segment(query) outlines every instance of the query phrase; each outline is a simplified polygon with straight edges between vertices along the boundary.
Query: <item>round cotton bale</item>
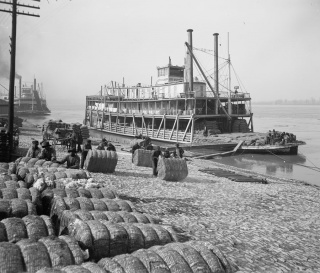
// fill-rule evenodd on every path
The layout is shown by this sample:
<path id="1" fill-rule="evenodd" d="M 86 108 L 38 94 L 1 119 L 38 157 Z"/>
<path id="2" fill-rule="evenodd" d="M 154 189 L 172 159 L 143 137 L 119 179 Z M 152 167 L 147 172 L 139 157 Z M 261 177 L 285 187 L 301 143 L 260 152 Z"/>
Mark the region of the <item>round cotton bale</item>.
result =
<path id="1" fill-rule="evenodd" d="M 67 197 L 70 197 L 75 198 L 79 197 L 79 194 L 77 190 L 75 189 L 65 189 L 65 190 Z"/>
<path id="2" fill-rule="evenodd" d="M 18 272 L 22 272 L 24 271 L 23 264 L 23 260 L 22 255 L 20 249 L 18 245 L 7 242 L 1 242 L 0 245 L 0 266 L 1 272 L 13 272 L 11 273 Z"/>
<path id="3" fill-rule="evenodd" d="M 11 176 L 12 175 L 4 174 L 0 174 L 0 182 L 4 182 L 3 183 L 7 181 L 13 180 Z"/>
<path id="4" fill-rule="evenodd" d="M 107 211 L 103 211 L 103 213 L 107 216 L 108 220 L 109 221 L 113 223 L 117 223 L 124 222 L 124 220 L 117 212 Z"/>
<path id="5" fill-rule="evenodd" d="M 75 215 L 79 217 L 79 219 L 81 219 L 83 221 L 95 220 L 94 219 L 92 215 L 89 211 L 83 210 L 77 210 L 73 212 Z"/>
<path id="6" fill-rule="evenodd" d="M 149 272 L 151 272 L 171 273 L 171 272 L 169 268 L 163 259 L 155 252 L 150 250 L 144 249 L 140 249 L 131 255 L 139 259 L 143 264 L 147 270 Z"/>
<path id="7" fill-rule="evenodd" d="M 21 164 L 26 163 L 26 165 L 31 158 L 32 160 L 32 157 L 22 157 L 20 161 L 19 160 L 19 164 Z"/>
<path id="8" fill-rule="evenodd" d="M 57 169 L 58 172 L 64 172 L 68 169 L 66 167 L 62 167 L 61 164 Z"/>
<path id="9" fill-rule="evenodd" d="M 81 210 L 85 210 L 87 211 L 94 210 L 94 206 L 91 200 L 91 199 L 83 197 L 77 197 L 79 198 L 75 198 L 79 201 L 80 207 Z"/>
<path id="10" fill-rule="evenodd" d="M 15 189 L 19 188 L 19 183 L 18 185 L 17 181 L 9 180 L 11 181 L 6 181 L 5 184 L 7 189 Z"/>
<path id="11" fill-rule="evenodd" d="M 66 203 L 65 202 L 63 198 L 59 197 L 55 198 L 54 197 L 52 204 L 50 214 L 51 218 L 54 217 L 54 218 L 56 217 L 60 218 L 63 211 L 67 209 Z M 53 219 L 54 223 L 56 219 Z"/>
<path id="12" fill-rule="evenodd" d="M 57 168 L 61 165 L 58 163 L 52 163 L 50 166 L 50 168 Z"/>
<path id="13" fill-rule="evenodd" d="M 50 168 L 49 167 L 54 163 L 50 161 L 46 161 L 42 164 L 42 167 Z"/>
<path id="14" fill-rule="evenodd" d="M 6 188 L 6 185 L 5 182 L 2 181 L 0 181 L 0 189 L 5 189 Z M 1 196 L 2 196 L 2 195 Z M 2 198 L 2 197 L 1 197 Z"/>
<path id="15" fill-rule="evenodd" d="M 62 271 L 65 273 L 89 273 L 91 272 L 87 269 L 82 267 L 83 266 L 77 265 L 72 265 L 64 267 L 63 266 Z"/>
<path id="16" fill-rule="evenodd" d="M 105 270 L 95 263 L 91 262 L 89 262 L 81 264 L 82 267 L 87 269 L 92 273 L 108 273 Z M 122 272 L 117 272 L 120 273 Z"/>
<path id="17" fill-rule="evenodd" d="M 2 220 L 3 225 L 4 224 L 6 231 L 7 236 L 7 240 L 12 243 L 15 243 L 23 239 L 27 239 L 28 237 L 27 230 L 25 224 L 23 220 L 19 218 L 16 218 L 12 217 L 14 218 L 9 218 Z"/>
<path id="18" fill-rule="evenodd" d="M 101 259 L 101 258 L 108 257 L 110 253 L 110 248 L 109 250 L 110 242 L 110 236 L 108 228 L 103 224 L 100 222 L 96 220 L 86 221 L 91 231 L 92 237 L 92 248 L 89 249 L 90 257 L 95 260 L 97 261 Z"/>
<path id="19" fill-rule="evenodd" d="M 68 233 L 69 235 L 74 237 L 78 242 L 81 248 L 85 249 L 89 249 L 92 248 L 92 239 L 91 230 L 87 224 L 87 223 L 81 220 L 77 219 L 76 220 L 70 223 L 68 227 Z"/>
<path id="20" fill-rule="evenodd" d="M 47 161 L 44 159 L 39 159 L 35 164 L 34 166 L 39 166 L 40 167 Z"/>
<path id="21" fill-rule="evenodd" d="M 143 234 L 144 238 L 145 248 L 148 248 L 155 245 L 160 245 L 160 241 L 158 236 L 156 232 L 151 226 L 143 224 L 132 224 L 139 228 Z"/>
<path id="22" fill-rule="evenodd" d="M 16 189 L 12 189 L 4 188 L 5 189 L 1 189 L 1 194 L 3 199 L 8 200 L 15 199 L 13 198 L 18 198 L 18 195 Z"/>
<path id="23" fill-rule="evenodd" d="M 100 199 L 104 198 L 104 196 L 100 190 L 96 188 L 90 188 L 89 190 L 93 199 L 94 198 Z"/>
<path id="24" fill-rule="evenodd" d="M 211 271 L 209 267 L 205 261 L 199 253 L 193 248 L 185 244 L 179 243 L 172 243 L 166 246 L 176 251 L 182 256 L 183 256 L 186 261 L 189 265 L 191 269 L 195 272 L 195 271 L 204 272 L 210 273 Z"/>
<path id="25" fill-rule="evenodd" d="M 27 174 L 28 172 L 29 174 L 29 172 L 28 168 L 19 168 L 18 172 L 17 176 L 18 174 L 18 179 L 24 180 Z"/>
<path id="26" fill-rule="evenodd" d="M 218 257 L 210 250 L 201 243 L 202 242 L 196 241 L 189 241 L 184 244 L 186 244 L 198 251 L 203 258 L 205 260 L 211 271 L 212 272 L 225 272 L 225 271 L 220 262 Z"/>
<path id="27" fill-rule="evenodd" d="M 16 164 L 12 162 L 13 163 L 9 163 L 9 167 L 8 172 L 9 175 L 14 174 L 16 174 L 17 168 Z"/>
<path id="28" fill-rule="evenodd" d="M 91 200 L 94 207 L 94 210 L 101 211 L 107 211 L 108 209 L 107 205 L 101 200 L 100 199 L 92 198 L 93 199 L 89 199 Z"/>
<path id="29" fill-rule="evenodd" d="M 116 201 L 121 211 L 133 212 L 132 211 L 132 209 L 128 202 L 125 201 L 120 199 L 116 199 L 115 201 Z"/>
<path id="30" fill-rule="evenodd" d="M 60 172 L 58 171 L 54 173 L 56 178 L 56 179 L 60 179 L 67 178 L 67 174 L 64 172 Z"/>
<path id="31" fill-rule="evenodd" d="M 136 218 L 139 224 L 140 223 L 147 224 L 151 222 L 149 220 L 144 214 L 136 212 L 132 212 L 131 214 L 135 217 L 136 217 Z"/>
<path id="32" fill-rule="evenodd" d="M 104 220 L 108 221 L 108 217 L 101 211 L 93 210 L 94 211 L 90 211 L 90 213 L 94 219 L 95 220 Z"/>
<path id="33" fill-rule="evenodd" d="M 49 236 L 55 235 L 54 228 L 50 217 L 45 215 L 41 215 L 40 217 L 42 218 L 45 223 L 47 230 L 48 237 Z"/>
<path id="34" fill-rule="evenodd" d="M 49 236 L 48 235 L 47 228 L 45 223 L 43 219 L 39 216 L 32 215 L 28 215 L 22 218 L 22 219 L 24 222 L 27 230 L 28 238 L 30 239 L 37 240 L 43 237 Z"/>
<path id="35" fill-rule="evenodd" d="M 43 268 L 37 271 L 36 273 L 64 273 L 62 270 L 54 268 L 50 268 L 46 267 L 47 268 Z"/>
<path id="36" fill-rule="evenodd" d="M 124 222 L 129 223 L 138 223 L 138 221 L 136 217 L 131 213 L 126 211 L 120 211 L 116 213 L 121 216 L 123 218 Z"/>
<path id="37" fill-rule="evenodd" d="M 117 198 L 116 197 L 116 193 L 112 190 L 108 189 L 104 187 L 99 189 L 101 192 L 104 198 L 111 199 Z"/>
<path id="38" fill-rule="evenodd" d="M 98 265 L 102 268 L 107 272 L 113 272 L 122 273 L 126 273 L 126 272 L 122 267 L 122 266 L 115 261 L 109 258 L 102 258 L 98 263 Z M 127 271 L 130 272 L 132 271 Z M 134 270 L 133 268 L 132 270 Z"/>
<path id="39" fill-rule="evenodd" d="M 37 211 L 39 214 L 39 215 L 43 213 L 39 213 L 39 209 L 43 210 L 42 209 L 41 195 L 39 191 L 39 190 L 33 187 L 31 187 L 30 189 L 29 187 L 30 196 L 31 194 L 31 199 L 32 203 L 36 205 L 37 209 Z"/>
<path id="40" fill-rule="evenodd" d="M 71 210 L 76 210 L 80 209 L 80 205 L 78 200 L 75 198 L 69 197 L 65 197 L 64 199 L 66 207 L 66 209 Z"/>
<path id="41" fill-rule="evenodd" d="M 117 262 L 124 270 L 126 272 L 131 272 L 129 271 L 143 273 L 148 273 L 148 271 L 143 264 L 138 258 L 128 254 L 124 254 L 113 258 L 113 261 Z"/>
<path id="42" fill-rule="evenodd" d="M 74 237 L 68 236 L 59 236 L 59 238 L 65 242 L 68 246 L 71 252 L 73 258 L 73 262 L 75 265 L 79 265 L 83 263 L 85 258 L 83 253 L 77 242 Z"/>
<path id="43" fill-rule="evenodd" d="M 75 212 L 68 210 L 64 210 L 66 211 L 63 211 L 59 220 L 59 230 L 58 234 L 61 235 L 68 234 L 68 230 L 67 228 L 70 224 L 71 223 L 77 219 L 79 219 L 79 217 L 78 216 L 73 213 Z"/>
<path id="44" fill-rule="evenodd" d="M 29 200 L 23 200 L 26 202 L 28 210 L 28 214 L 31 215 L 37 215 L 37 210 L 35 205 Z"/>
<path id="45" fill-rule="evenodd" d="M 220 264 L 221 262 L 223 269 L 224 267 L 225 272 L 230 272 L 228 273 L 234 272 L 234 271 L 231 264 L 227 258 L 225 256 L 220 250 L 218 247 L 209 242 L 203 241 L 201 241 L 201 244 L 208 248 L 211 251 L 219 258 Z"/>
<path id="46" fill-rule="evenodd" d="M 6 227 L 1 221 L 0 224 L 0 242 L 7 242 L 8 240 L 6 231 Z"/>
<path id="47" fill-rule="evenodd" d="M 43 243 L 47 249 L 51 262 L 52 267 L 59 268 L 73 264 L 72 259 L 72 255 L 67 243 L 63 240 L 59 238 L 53 237 L 44 237 L 46 238 L 42 238 L 38 241 Z"/>
<path id="48" fill-rule="evenodd" d="M 27 163 L 27 167 L 30 168 L 34 167 L 35 163 L 40 159 L 36 158 L 31 158 Z"/>
<path id="49" fill-rule="evenodd" d="M 105 198 L 101 199 L 107 206 L 108 207 L 108 211 L 119 211 L 120 209 L 119 205 L 112 199 L 108 199 Z"/>
<path id="50" fill-rule="evenodd" d="M 131 253 L 139 249 L 145 248 L 144 247 L 144 236 L 141 230 L 137 227 L 131 224 L 125 223 L 119 223 L 120 225 L 124 227 L 128 235 L 128 246 L 127 250 L 130 254 Z"/>
<path id="51" fill-rule="evenodd" d="M 173 242 L 173 240 L 171 234 L 165 229 L 160 225 L 153 224 L 149 224 L 155 231 L 159 237 L 160 245 L 165 245 L 169 243 Z"/>
<path id="52" fill-rule="evenodd" d="M 148 214 L 144 214 L 142 215 L 146 216 L 151 224 L 158 224 L 162 221 L 158 218 L 156 218 Z"/>
<path id="53" fill-rule="evenodd" d="M 78 189 L 78 193 L 80 197 L 92 198 L 92 196 L 89 190 L 85 189 Z"/>
<path id="54" fill-rule="evenodd" d="M 6 200 L 0 199 L 0 220 L 7 218 L 11 216 L 11 202 L 8 200 Z"/>
<path id="55" fill-rule="evenodd" d="M 180 181 L 184 179 L 188 176 L 188 171 L 187 164 L 185 159 L 167 158 L 160 158 L 158 164 L 158 177 L 163 180 L 170 181 Z"/>
<path id="56" fill-rule="evenodd" d="M 165 261 L 171 272 L 177 272 L 192 273 L 194 272 L 184 258 L 176 251 L 168 247 L 159 246 L 155 246 L 148 249 L 155 252 Z"/>
<path id="57" fill-rule="evenodd" d="M 53 167 L 54 162 L 48 169 L 49 174 L 50 173 L 53 173 L 53 175 L 56 171 L 57 173 L 57 168 L 55 167 Z"/>
<path id="58" fill-rule="evenodd" d="M 27 272 L 36 272 L 42 268 L 51 266 L 50 258 L 45 245 L 42 243 L 35 240 L 28 239 L 24 239 L 17 243 L 17 244 L 20 248 L 23 258 L 24 262 Z"/>
<path id="59" fill-rule="evenodd" d="M 76 180 L 77 178 L 77 174 L 72 172 L 66 172 L 67 178 L 72 178 L 70 179 Z"/>
<path id="60" fill-rule="evenodd" d="M 22 218 L 23 217 L 27 215 L 28 215 L 28 206 L 26 200 L 15 199 L 11 199 L 10 201 L 11 209 L 11 213 L 12 217 Z"/>
<path id="61" fill-rule="evenodd" d="M 128 248 L 128 235 L 124 227 L 118 224 L 112 223 L 108 221 L 101 221 L 102 224 L 105 225 L 109 232 L 110 236 L 110 256 L 115 256 L 121 254 L 126 253 Z"/>
<path id="62" fill-rule="evenodd" d="M 32 198 L 31 194 L 29 190 L 25 188 L 19 188 L 16 190 L 17 194 L 17 198 L 25 200 L 32 200 Z"/>

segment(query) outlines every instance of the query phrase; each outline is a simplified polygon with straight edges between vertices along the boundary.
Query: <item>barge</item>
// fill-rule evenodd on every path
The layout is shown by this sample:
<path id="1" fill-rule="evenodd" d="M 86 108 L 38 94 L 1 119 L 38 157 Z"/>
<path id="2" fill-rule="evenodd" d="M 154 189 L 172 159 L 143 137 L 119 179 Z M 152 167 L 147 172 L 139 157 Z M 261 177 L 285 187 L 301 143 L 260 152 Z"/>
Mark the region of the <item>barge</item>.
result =
<path id="1" fill-rule="evenodd" d="M 102 87 L 98 95 L 86 96 L 86 105 L 84 122 L 89 128 L 91 135 L 102 135 L 107 138 L 114 138 L 118 136 L 132 138 L 138 135 L 147 136 L 156 141 L 191 144 L 197 136 L 205 134 L 214 134 L 226 132 L 253 132 L 253 114 L 251 110 L 251 98 L 249 93 L 241 92 L 238 86 L 231 90 L 231 85 L 224 91 L 219 90 L 218 34 L 214 33 L 214 80 L 212 84 L 201 68 L 197 59 L 193 52 L 192 37 L 192 30 L 188 29 L 187 51 L 184 66 L 172 65 L 170 57 L 168 65 L 157 67 L 158 77 L 155 84 L 147 85 L 138 84 L 134 86 L 128 86 L 111 82 L 111 86 Z M 200 69 L 203 81 L 193 77 L 193 68 L 195 64 Z"/>

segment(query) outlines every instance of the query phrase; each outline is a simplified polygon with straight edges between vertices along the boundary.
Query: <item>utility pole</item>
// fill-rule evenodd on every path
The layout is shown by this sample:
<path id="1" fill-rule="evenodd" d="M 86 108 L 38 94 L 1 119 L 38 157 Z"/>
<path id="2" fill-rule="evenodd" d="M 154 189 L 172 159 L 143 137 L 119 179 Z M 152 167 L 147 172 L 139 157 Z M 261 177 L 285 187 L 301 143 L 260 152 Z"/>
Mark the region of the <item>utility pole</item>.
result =
<path id="1" fill-rule="evenodd" d="M 12 14 L 12 31 L 10 39 L 11 39 L 11 48 L 10 52 L 11 56 L 10 65 L 10 72 L 9 95 L 9 110 L 8 117 L 9 125 L 8 123 L 9 141 L 9 146 L 10 154 L 13 150 L 13 136 L 14 106 L 14 95 L 15 77 L 16 73 L 15 71 L 16 49 L 16 44 L 17 22 L 17 15 L 23 15 L 36 17 L 40 17 L 40 15 L 28 13 L 18 11 L 17 7 L 23 7 L 27 8 L 40 9 L 40 6 L 35 6 L 23 4 L 18 3 L 18 0 L 13 0 L 10 2 L 4 1 L 0 1 L 0 4 L 6 4 L 11 6 L 11 10 L 9 9 L 0 9 L 0 11 L 10 13 Z M 33 1 L 40 2 L 40 0 L 30 0 Z"/>

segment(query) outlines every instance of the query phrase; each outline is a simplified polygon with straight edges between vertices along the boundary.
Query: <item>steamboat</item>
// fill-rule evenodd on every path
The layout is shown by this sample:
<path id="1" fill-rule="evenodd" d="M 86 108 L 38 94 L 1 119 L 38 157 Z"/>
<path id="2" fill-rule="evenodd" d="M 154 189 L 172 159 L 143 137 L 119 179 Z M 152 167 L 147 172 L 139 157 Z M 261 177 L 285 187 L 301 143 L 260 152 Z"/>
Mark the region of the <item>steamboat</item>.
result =
<path id="1" fill-rule="evenodd" d="M 251 110 L 251 98 L 249 93 L 243 91 L 238 87 L 231 91 L 231 83 L 226 91 L 219 90 L 218 34 L 214 33 L 214 74 L 213 84 L 211 84 L 209 77 L 205 74 L 195 55 L 192 40 L 192 30 L 188 29 L 188 40 L 185 44 L 187 51 L 184 66 L 172 65 L 170 57 L 168 65 L 157 67 L 158 77 L 155 84 L 147 85 L 138 84 L 134 86 L 128 86 L 111 82 L 111 86 L 101 87 L 100 94 L 86 96 L 86 104 L 84 124 L 88 126 L 91 134 L 107 137 L 123 137 L 132 138 L 138 135 L 147 136 L 156 141 L 163 142 L 182 143 L 191 144 L 196 137 L 203 135 L 206 131 L 210 134 L 233 132 L 253 132 L 253 114 Z M 202 81 L 193 76 L 193 69 L 195 65 L 201 73 Z"/>

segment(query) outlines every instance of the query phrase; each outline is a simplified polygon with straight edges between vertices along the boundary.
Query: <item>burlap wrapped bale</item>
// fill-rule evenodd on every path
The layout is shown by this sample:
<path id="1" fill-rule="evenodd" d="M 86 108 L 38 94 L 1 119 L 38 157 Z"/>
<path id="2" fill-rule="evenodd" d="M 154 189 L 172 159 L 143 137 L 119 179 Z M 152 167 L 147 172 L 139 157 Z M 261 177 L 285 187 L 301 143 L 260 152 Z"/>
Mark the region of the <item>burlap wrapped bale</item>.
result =
<path id="1" fill-rule="evenodd" d="M 57 268 L 61 268 L 65 266 L 72 265 L 73 263 L 73 258 L 70 250 L 67 243 L 63 240 L 59 238 L 55 237 L 51 236 L 53 237 L 48 237 L 42 238 L 38 241 L 43 243 L 46 247 L 50 258 L 52 267 Z"/>
<path id="2" fill-rule="evenodd" d="M 3 199 L 8 200 L 15 199 L 13 198 L 18 198 L 18 195 L 16 190 L 15 189 L 11 189 L 6 188 L 2 189 L 1 190 L 1 194 Z"/>
<path id="3" fill-rule="evenodd" d="M 136 149 L 133 156 L 133 163 L 137 166 L 148 167 L 152 167 L 152 155 L 153 151 L 146 150 L 142 149 Z"/>
<path id="4" fill-rule="evenodd" d="M 37 158 L 31 158 L 27 163 L 26 167 L 27 166 L 29 168 L 34 167 L 35 163 L 40 159 Z"/>
<path id="5" fill-rule="evenodd" d="M 7 218 L 11 216 L 11 202 L 8 200 L 4 200 L 0 199 L 0 220 Z"/>
<path id="6" fill-rule="evenodd" d="M 45 223 L 47 230 L 48 236 L 56 235 L 55 234 L 55 233 L 51 218 L 50 217 L 45 215 L 41 215 L 40 217 L 42 218 Z"/>
<path id="7" fill-rule="evenodd" d="M 152 227 L 157 234 L 159 239 L 160 245 L 165 245 L 174 241 L 173 238 L 173 236 L 164 228 L 160 225 L 152 224 L 147 224 Z"/>
<path id="8" fill-rule="evenodd" d="M 139 249 L 140 249 L 144 248 L 145 244 L 144 243 L 144 236 L 141 230 L 137 227 L 131 224 L 125 223 L 119 223 L 120 225 L 124 227 L 128 235 L 128 245 L 127 252 L 130 253 L 131 253 Z"/>
<path id="9" fill-rule="evenodd" d="M 67 197 L 70 197 L 75 198 L 79 197 L 79 194 L 77 190 L 75 189 L 65 189 L 65 190 Z"/>
<path id="10" fill-rule="evenodd" d="M 63 211 L 57 225 L 59 225 L 59 230 L 58 235 L 63 235 L 68 234 L 68 226 L 77 219 L 79 219 L 78 215 L 75 215 L 73 211 L 68 210 L 64 210 L 66 211 Z"/>
<path id="11" fill-rule="evenodd" d="M 107 205 L 101 200 L 99 199 L 94 198 L 90 199 L 94 207 L 94 210 L 103 211 L 107 211 L 108 209 Z"/>
<path id="12" fill-rule="evenodd" d="M 11 181 L 6 181 L 5 184 L 7 189 L 15 189 L 19 188 L 19 183 L 18 185 L 17 181 L 9 180 Z"/>
<path id="13" fill-rule="evenodd" d="M 86 222 L 88 225 L 91 231 L 92 239 L 92 248 L 89 249 L 90 257 L 96 261 L 100 260 L 100 259 L 105 257 L 109 257 L 110 253 L 109 245 L 111 248 L 110 242 L 111 240 L 109 232 L 110 232 L 106 226 L 99 221 L 95 220 L 91 220 Z"/>
<path id="14" fill-rule="evenodd" d="M 88 189 L 90 191 L 92 198 L 95 198 L 100 199 L 104 198 L 104 196 L 101 191 L 102 190 L 100 190 L 96 188 L 92 188 Z"/>
<path id="15" fill-rule="evenodd" d="M 90 220 L 94 220 L 94 219 L 92 215 L 89 211 L 83 210 L 77 210 L 73 212 L 77 217 L 78 215 L 79 220 L 80 218 L 81 220 L 86 222 Z"/>
<path id="16" fill-rule="evenodd" d="M 117 195 L 116 192 L 105 187 L 99 189 L 101 192 L 104 198 L 113 199 L 115 199 Z"/>
<path id="17" fill-rule="evenodd" d="M 28 163 L 29 160 L 33 158 L 30 157 L 22 157 L 19 163 L 19 165 L 23 164 L 23 165 Z"/>
<path id="18" fill-rule="evenodd" d="M 45 245 L 43 243 L 33 240 L 29 239 L 25 239 L 18 242 L 17 244 L 20 248 L 23 258 L 24 262 L 27 272 L 36 272 L 42 268 L 51 266 L 50 258 Z"/>
<path id="19" fill-rule="evenodd" d="M 41 239 L 40 238 L 48 236 L 48 230 L 46 224 L 41 216 L 29 215 L 22 218 L 22 219 L 26 227 L 28 237 L 27 238 L 35 240 Z"/>
<path id="20" fill-rule="evenodd" d="M 17 181 L 17 187 L 20 188 L 28 188 L 28 187 L 27 183 L 21 180 Z"/>
<path id="21" fill-rule="evenodd" d="M 147 270 L 149 272 L 151 272 L 171 273 L 171 272 L 169 268 L 165 262 L 156 252 L 149 250 L 144 249 L 140 249 L 131 255 L 139 259 L 143 264 Z"/>
<path id="22" fill-rule="evenodd" d="M 144 214 L 136 212 L 132 212 L 131 214 L 135 217 L 136 217 L 138 223 L 142 223 L 146 224 L 150 223 L 149 220 Z"/>
<path id="23" fill-rule="evenodd" d="M 44 167 L 48 168 L 54 163 L 51 161 L 45 161 L 42 165 L 42 167 Z"/>
<path id="24" fill-rule="evenodd" d="M 160 158 L 158 162 L 158 168 L 157 166 L 158 173 L 158 177 L 163 180 L 170 181 L 180 181 L 184 179 L 188 176 L 188 171 L 187 164 L 185 159 L 171 158 Z"/>
<path id="25" fill-rule="evenodd" d="M 41 195 L 38 189 L 31 187 L 30 189 L 29 187 L 30 196 L 31 194 L 31 199 L 32 203 L 36 206 L 37 214 L 39 215 L 43 214 L 43 208 L 42 204 Z"/>
<path id="26" fill-rule="evenodd" d="M 218 257 L 201 242 L 197 241 L 189 241 L 184 244 L 186 244 L 197 250 L 206 262 L 212 272 L 225 272 L 224 268 L 222 266 L 221 262 L 220 262 Z"/>
<path id="27" fill-rule="evenodd" d="M 66 207 L 66 209 L 71 210 L 76 210 L 80 209 L 80 205 L 78 200 L 76 198 L 70 197 L 65 197 L 64 200 Z"/>
<path id="28" fill-rule="evenodd" d="M 138 223 L 138 221 L 136 217 L 131 213 L 124 211 L 120 211 L 116 213 L 122 217 L 124 222 L 129 223 Z"/>
<path id="29" fill-rule="evenodd" d="M 31 200 L 32 202 L 32 197 L 30 191 L 28 189 L 24 188 L 19 188 L 16 190 L 17 194 L 17 198 L 25 200 Z"/>
<path id="30" fill-rule="evenodd" d="M 29 174 L 29 172 L 28 168 L 24 167 L 23 168 L 19 168 L 18 171 L 18 173 L 17 174 L 19 179 L 24 180 L 27 174 L 28 172 Z"/>
<path id="31" fill-rule="evenodd" d="M 61 270 L 56 268 L 50 268 L 47 267 L 43 268 L 37 271 L 36 273 L 65 273 Z"/>
<path id="32" fill-rule="evenodd" d="M 129 203 L 129 202 L 124 200 L 118 199 L 116 201 L 121 211 L 123 211 L 132 212 L 132 208 Z"/>
<path id="33" fill-rule="evenodd" d="M 64 267 L 62 269 L 61 268 L 62 272 L 67 273 L 89 273 L 91 272 L 87 269 L 82 267 L 83 266 L 77 265 L 71 265 Z"/>
<path id="34" fill-rule="evenodd" d="M 189 240 L 190 239 L 187 235 L 186 236 L 182 230 L 176 228 L 176 227 L 169 225 L 164 224 L 160 226 L 165 229 L 169 232 L 169 233 L 172 239 L 172 241 L 177 242 L 185 242 Z"/>
<path id="35" fill-rule="evenodd" d="M 8 172 L 9 175 L 14 174 L 16 174 L 17 167 L 15 163 L 14 162 L 10 162 L 12 163 L 9 163 L 9 167 Z"/>
<path id="36" fill-rule="evenodd" d="M 110 238 L 110 242 L 109 247 L 110 245 L 110 251 L 109 255 L 111 256 L 115 256 L 121 254 L 126 253 L 128 248 L 128 235 L 124 227 L 118 224 L 112 223 L 108 221 L 103 221 L 102 219 L 101 223 L 106 226 L 109 232 Z"/>
<path id="37" fill-rule="evenodd" d="M 167 246 L 176 251 L 182 256 L 183 256 L 186 261 L 189 265 L 193 272 L 197 271 L 200 272 L 205 272 L 210 273 L 211 271 L 209 267 L 199 252 L 198 252 L 193 248 L 192 247 L 185 244 L 179 243 L 172 243 L 167 245 Z"/>
<path id="38" fill-rule="evenodd" d="M 160 241 L 158 236 L 155 230 L 150 226 L 145 224 L 136 223 L 132 225 L 134 225 L 140 229 L 144 237 L 144 240 L 145 248 L 148 248 L 155 245 L 160 245 Z"/>
<path id="39" fill-rule="evenodd" d="M 114 173 L 117 163 L 118 160 L 117 153 L 112 151 L 98 150 L 89 150 L 86 160 L 84 165 L 87 170 L 91 172 Z"/>
<path id="40" fill-rule="evenodd" d="M 12 179 L 11 175 L 5 174 L 0 174 L 0 182 L 4 182 L 12 180 Z"/>
<path id="41" fill-rule="evenodd" d="M 107 205 L 108 209 L 108 211 L 119 211 L 120 209 L 119 205 L 117 204 L 116 200 L 103 198 L 104 199 L 99 199 L 101 200 Z"/>
<path id="42" fill-rule="evenodd" d="M 68 226 L 68 233 L 69 235 L 74 237 L 78 242 L 81 248 L 86 249 L 92 248 L 93 242 L 92 244 L 92 239 L 91 230 L 87 223 L 81 220 L 77 219 L 76 220 L 71 222 Z"/>
<path id="43" fill-rule="evenodd" d="M 2 220 L 2 222 L 4 225 L 6 230 L 7 238 L 8 242 L 15 243 L 23 239 L 27 239 L 28 237 L 27 230 L 24 222 L 22 219 L 13 217 L 14 218 L 9 218 Z"/>
<path id="44" fill-rule="evenodd" d="M 67 178 L 67 174 L 64 172 L 58 171 L 54 173 L 57 180 L 58 179 Z"/>
<path id="45" fill-rule="evenodd" d="M 153 251 L 161 257 L 165 262 L 169 268 L 171 273 L 172 272 L 178 272 L 193 273 L 193 272 L 189 265 L 181 255 L 176 251 L 168 247 L 160 246 L 155 246 L 148 249 L 152 251 Z"/>
<path id="46" fill-rule="evenodd" d="M 35 182 L 34 177 L 34 175 L 30 173 L 28 173 L 25 178 L 25 182 L 26 182 L 28 189 L 30 186 L 31 188 L 34 182 Z"/>
<path id="47" fill-rule="evenodd" d="M 44 159 L 39 159 L 35 164 L 34 166 L 36 166 L 40 167 L 47 161 Z"/>
<path id="48" fill-rule="evenodd" d="M 126 272 L 122 267 L 122 266 L 112 259 L 108 258 L 102 258 L 98 263 L 98 265 L 102 268 L 107 272 L 113 272 L 122 273 L 126 273 Z M 132 271 L 127 271 L 130 272 Z"/>
<path id="49" fill-rule="evenodd" d="M 7 242 L 1 242 L 0 245 L 0 271 L 3 272 L 8 272 L 12 273 L 17 272 L 22 272 L 24 271 L 23 264 L 23 260 L 22 255 L 20 249 L 18 245 Z"/>
<path id="50" fill-rule="evenodd" d="M 53 167 L 53 164 L 57 164 L 59 163 L 53 163 L 48 169 L 48 171 L 49 173 L 53 173 L 53 175 L 56 171 L 57 173 L 57 167 Z"/>
<path id="51" fill-rule="evenodd" d="M 113 261 L 117 262 L 124 270 L 126 272 L 131 272 L 148 273 L 147 269 L 145 267 L 142 262 L 138 258 L 128 254 L 124 254 L 113 258 Z"/>
<path id="52" fill-rule="evenodd" d="M 11 175 L 11 180 L 16 181 L 18 181 L 18 176 L 15 174 L 11 174 L 10 177 Z"/>
<path id="53" fill-rule="evenodd" d="M 80 197 L 92 198 L 92 196 L 89 190 L 85 189 L 78 189 L 78 193 Z"/>
<path id="54" fill-rule="evenodd" d="M 94 210 L 94 206 L 92 202 L 92 199 L 87 198 L 83 197 L 79 197 L 75 199 L 79 200 L 78 201 L 80 205 L 80 209 L 90 211 L 90 210 Z"/>
<path id="55" fill-rule="evenodd" d="M 29 200 L 23 200 L 26 202 L 28 210 L 28 215 L 37 215 L 37 210 L 35 205 Z"/>
<path id="56" fill-rule="evenodd" d="M 6 226 L 1 222 L 0 223 L 0 242 L 4 242 L 8 241 L 6 230 Z"/>
<path id="57" fill-rule="evenodd" d="M 73 258 L 73 262 L 75 265 L 79 265 L 83 263 L 85 259 L 83 252 L 79 246 L 77 241 L 76 240 L 76 239 L 71 236 L 59 236 L 59 238 L 65 242 L 68 246 L 71 252 Z"/>
<path id="58" fill-rule="evenodd" d="M 80 265 L 82 266 L 82 267 L 87 269 L 92 273 L 107 273 L 104 269 L 97 264 L 92 262 L 87 262 Z"/>
<path id="59" fill-rule="evenodd" d="M 11 216 L 14 217 L 21 218 L 29 214 L 29 210 L 27 202 L 27 200 L 13 199 L 10 200 L 11 212 Z"/>
<path id="60" fill-rule="evenodd" d="M 57 197 L 53 199 L 50 212 L 50 217 L 53 218 L 54 223 L 56 220 L 56 218 L 60 218 L 63 211 L 67 209 L 66 203 L 65 203 L 64 199 L 60 197 Z"/>

